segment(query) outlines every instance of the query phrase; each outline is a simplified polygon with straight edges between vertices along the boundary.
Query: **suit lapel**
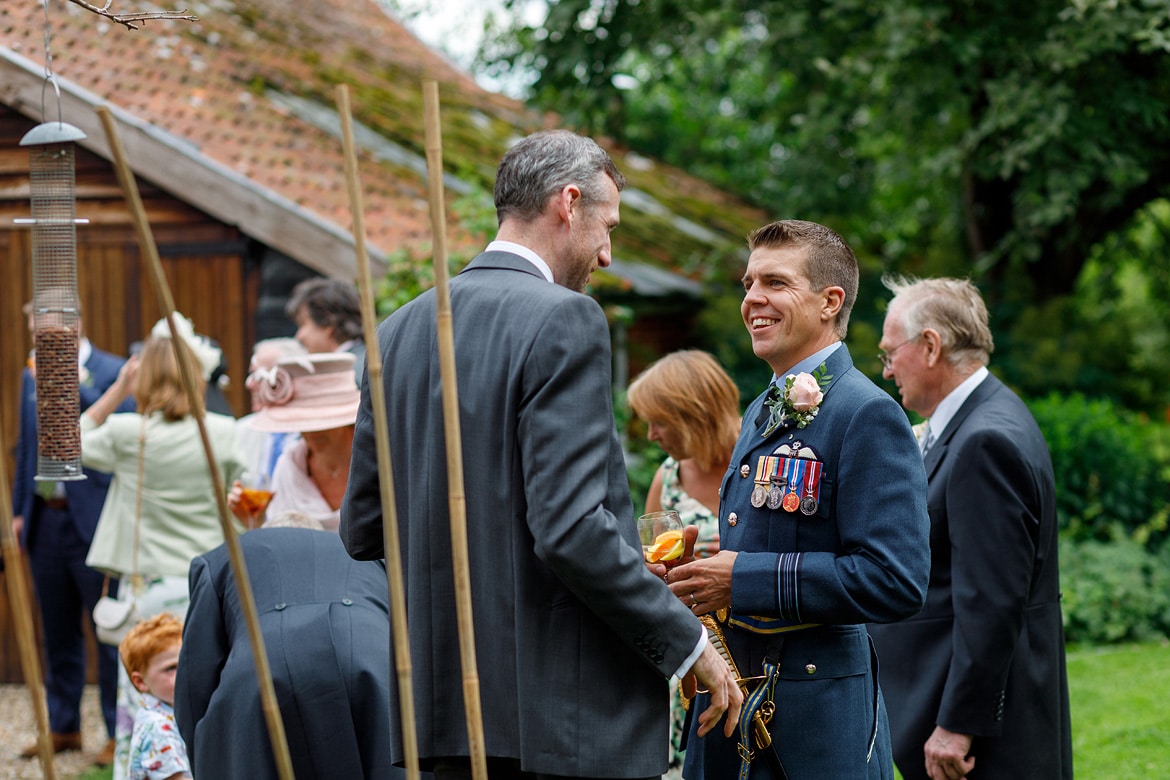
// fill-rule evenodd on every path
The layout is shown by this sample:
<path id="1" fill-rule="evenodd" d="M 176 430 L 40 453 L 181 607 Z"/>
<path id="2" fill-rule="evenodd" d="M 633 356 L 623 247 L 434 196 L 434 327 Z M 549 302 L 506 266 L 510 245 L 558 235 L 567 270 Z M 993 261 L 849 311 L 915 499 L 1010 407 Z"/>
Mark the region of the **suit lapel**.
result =
<path id="1" fill-rule="evenodd" d="M 994 375 L 989 374 L 971 393 L 948 423 L 942 434 L 932 445 L 924 457 L 924 466 L 929 480 L 941 462 L 950 442 L 954 437 L 972 411 L 998 391 L 1002 384 Z"/>

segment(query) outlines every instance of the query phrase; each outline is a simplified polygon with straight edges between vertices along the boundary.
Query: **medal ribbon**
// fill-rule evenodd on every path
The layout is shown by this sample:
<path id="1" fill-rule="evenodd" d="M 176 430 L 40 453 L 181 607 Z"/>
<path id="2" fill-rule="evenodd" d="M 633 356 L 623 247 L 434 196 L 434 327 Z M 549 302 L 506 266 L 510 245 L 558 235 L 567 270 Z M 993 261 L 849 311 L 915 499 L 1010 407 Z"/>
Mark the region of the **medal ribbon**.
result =
<path id="1" fill-rule="evenodd" d="M 804 486 L 804 495 L 810 497 L 819 502 L 819 498 L 820 476 L 824 465 L 819 461 L 810 461 Z"/>

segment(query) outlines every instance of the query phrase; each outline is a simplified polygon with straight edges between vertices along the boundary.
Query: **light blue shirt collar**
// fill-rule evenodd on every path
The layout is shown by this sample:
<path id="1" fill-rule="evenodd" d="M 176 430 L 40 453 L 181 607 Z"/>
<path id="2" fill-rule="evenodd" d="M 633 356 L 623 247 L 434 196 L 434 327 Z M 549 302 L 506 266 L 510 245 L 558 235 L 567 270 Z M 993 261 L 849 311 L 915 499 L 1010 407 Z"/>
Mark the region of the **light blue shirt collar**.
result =
<path id="1" fill-rule="evenodd" d="M 530 249 L 522 245 L 507 241 L 492 240 L 484 251 L 495 251 L 511 253 L 524 258 L 533 264 L 549 282 L 554 282 L 553 274 L 549 265 L 543 259 Z"/>
<path id="2" fill-rule="evenodd" d="M 803 372 L 811 374 L 835 352 L 838 348 L 842 346 L 842 342 L 837 341 L 799 362 L 781 375 L 773 375 L 772 384 L 778 384 L 781 376 L 795 375 Z"/>

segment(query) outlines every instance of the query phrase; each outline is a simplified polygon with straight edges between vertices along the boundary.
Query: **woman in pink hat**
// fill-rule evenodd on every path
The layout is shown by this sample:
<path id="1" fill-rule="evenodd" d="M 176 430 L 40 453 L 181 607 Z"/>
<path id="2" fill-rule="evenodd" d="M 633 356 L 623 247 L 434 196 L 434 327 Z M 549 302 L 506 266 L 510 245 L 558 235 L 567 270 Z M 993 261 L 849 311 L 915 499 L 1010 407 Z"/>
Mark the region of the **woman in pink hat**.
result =
<path id="1" fill-rule="evenodd" d="M 244 487 L 239 481 L 233 484 L 227 501 L 234 515 L 251 528 L 262 523 L 268 512 L 274 516 L 288 510 L 301 512 L 320 522 L 327 529 L 336 531 L 340 520 L 339 510 L 348 479 L 355 420 L 361 395 L 353 380 L 354 356 L 343 353 L 320 353 L 281 358 L 271 370 L 254 372 L 247 380 L 262 408 L 252 417 L 251 426 L 258 431 L 280 433 L 300 433 L 300 440 L 283 451 L 274 468 L 271 481 L 272 499 L 266 508 L 253 513 L 242 500 Z"/>

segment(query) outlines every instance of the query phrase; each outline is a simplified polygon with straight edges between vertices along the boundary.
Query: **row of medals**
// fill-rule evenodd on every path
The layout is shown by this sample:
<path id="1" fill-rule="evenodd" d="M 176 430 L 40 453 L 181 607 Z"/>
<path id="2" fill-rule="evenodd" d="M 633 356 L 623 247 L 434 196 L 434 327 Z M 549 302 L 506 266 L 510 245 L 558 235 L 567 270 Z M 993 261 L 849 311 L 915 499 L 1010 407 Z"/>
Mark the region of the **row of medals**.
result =
<path id="1" fill-rule="evenodd" d="M 787 477 L 778 474 L 771 477 L 770 485 L 757 479 L 751 495 L 751 505 L 757 509 L 766 506 L 773 510 L 780 508 L 793 514 L 798 509 L 808 517 L 816 513 L 818 506 L 817 498 L 813 495 L 816 485 L 811 485 L 806 488 L 806 494 L 802 499 L 799 493 L 799 485 L 794 483 L 789 491 Z M 763 461 L 770 456 L 760 456 L 761 461 L 760 468 L 763 469 Z M 798 461 L 803 459 L 780 458 L 786 461 Z M 811 465 L 816 461 L 805 461 Z"/>

